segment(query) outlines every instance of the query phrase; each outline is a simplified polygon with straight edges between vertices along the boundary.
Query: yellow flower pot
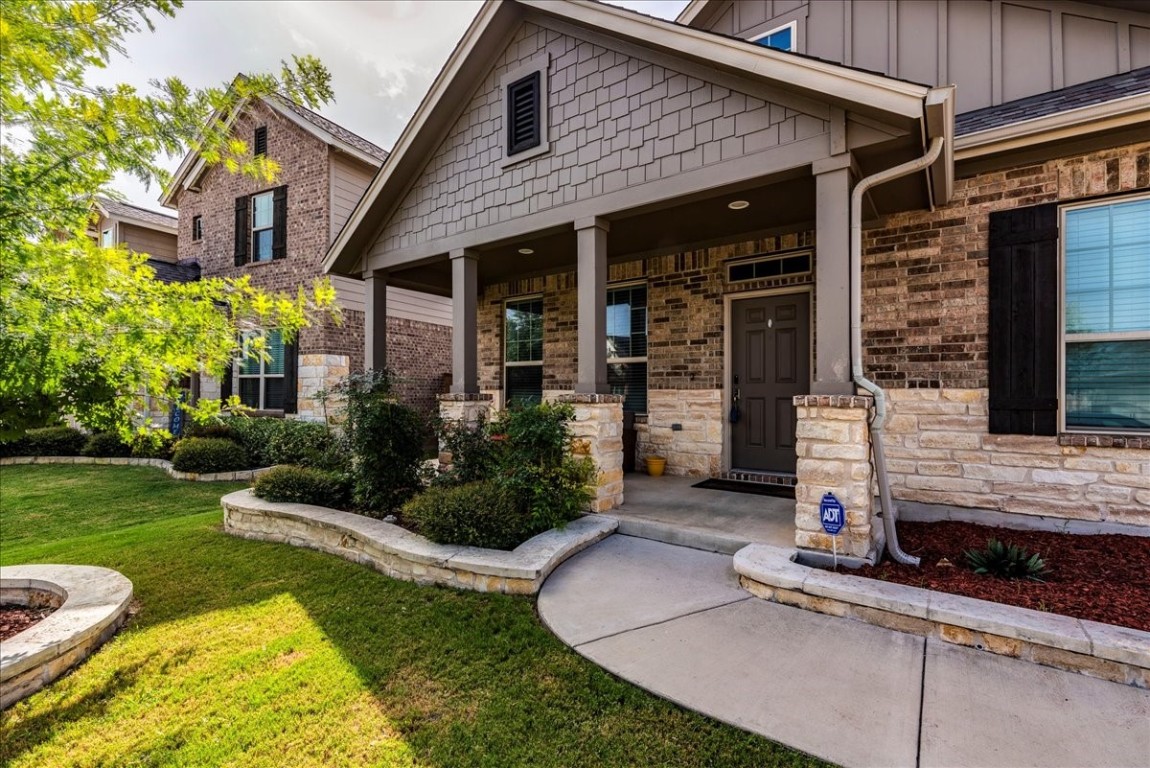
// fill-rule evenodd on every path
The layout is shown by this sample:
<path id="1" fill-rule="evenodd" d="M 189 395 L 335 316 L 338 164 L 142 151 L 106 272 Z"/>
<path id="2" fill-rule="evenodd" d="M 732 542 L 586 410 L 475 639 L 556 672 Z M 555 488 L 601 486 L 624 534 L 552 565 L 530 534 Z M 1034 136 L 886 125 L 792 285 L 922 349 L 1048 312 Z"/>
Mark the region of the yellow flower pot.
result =
<path id="1" fill-rule="evenodd" d="M 646 460 L 646 465 L 648 474 L 653 477 L 658 477 L 663 475 L 666 465 L 666 458 L 659 456 L 649 456 Z"/>

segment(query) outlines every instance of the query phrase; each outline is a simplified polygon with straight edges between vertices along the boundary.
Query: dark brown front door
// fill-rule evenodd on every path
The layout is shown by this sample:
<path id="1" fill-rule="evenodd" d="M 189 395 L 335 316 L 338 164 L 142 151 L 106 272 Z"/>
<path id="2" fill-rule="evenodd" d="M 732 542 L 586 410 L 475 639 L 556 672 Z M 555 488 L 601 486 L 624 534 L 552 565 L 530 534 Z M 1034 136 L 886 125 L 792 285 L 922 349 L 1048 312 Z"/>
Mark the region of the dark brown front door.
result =
<path id="1" fill-rule="evenodd" d="M 810 333 L 809 293 L 736 300 L 732 303 L 731 378 L 729 392 L 738 411 L 738 417 L 731 426 L 732 468 L 792 472 L 796 467 L 794 395 L 808 394 L 810 383 Z"/>

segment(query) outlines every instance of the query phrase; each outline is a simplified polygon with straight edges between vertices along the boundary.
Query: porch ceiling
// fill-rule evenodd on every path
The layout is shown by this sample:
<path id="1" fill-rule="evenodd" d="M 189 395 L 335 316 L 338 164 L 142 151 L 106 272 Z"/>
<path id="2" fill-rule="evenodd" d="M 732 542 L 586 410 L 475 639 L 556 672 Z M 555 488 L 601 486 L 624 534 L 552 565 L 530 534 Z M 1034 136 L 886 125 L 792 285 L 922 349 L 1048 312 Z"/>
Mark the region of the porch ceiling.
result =
<path id="1" fill-rule="evenodd" d="M 702 195 L 684 196 L 665 206 L 625 211 L 610 215 L 611 229 L 607 239 L 609 263 L 620 263 L 640 258 L 732 242 L 741 242 L 760 236 L 812 227 L 815 217 L 815 178 L 805 172 L 764 183 L 731 186 Z M 554 230 L 537 232 L 523 238 L 485 245 L 478 249 L 479 287 L 512 280 L 574 270 L 577 256 L 575 231 L 567 227 Z M 450 296 L 451 276 L 448 260 L 442 257 L 413 267 L 390 272 L 389 283 Z M 734 200 L 744 200 L 750 204 L 743 210 L 732 210 L 727 204 Z M 532 249 L 532 254 L 521 254 L 519 249 Z"/>

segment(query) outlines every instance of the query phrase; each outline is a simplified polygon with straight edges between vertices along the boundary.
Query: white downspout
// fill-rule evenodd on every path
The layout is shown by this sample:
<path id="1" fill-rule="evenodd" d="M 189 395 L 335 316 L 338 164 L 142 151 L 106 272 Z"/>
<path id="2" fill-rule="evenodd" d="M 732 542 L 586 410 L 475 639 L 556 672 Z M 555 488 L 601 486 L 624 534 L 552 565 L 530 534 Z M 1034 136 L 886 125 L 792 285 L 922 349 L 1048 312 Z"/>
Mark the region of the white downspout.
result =
<path id="1" fill-rule="evenodd" d="M 886 399 L 884 390 L 864 376 L 862 350 L 862 268 L 861 261 L 862 239 L 862 204 L 865 193 L 873 187 L 924 169 L 934 162 L 941 154 L 945 141 L 943 137 L 934 137 L 926 153 L 921 157 L 861 179 L 852 191 L 850 212 L 851 338 L 852 380 L 859 386 L 873 395 L 875 402 L 875 415 L 870 425 L 870 429 L 887 549 L 892 558 L 899 563 L 918 566 L 921 560 L 902 551 L 898 541 L 895 523 L 897 514 L 890 495 L 882 438 L 886 412 Z"/>

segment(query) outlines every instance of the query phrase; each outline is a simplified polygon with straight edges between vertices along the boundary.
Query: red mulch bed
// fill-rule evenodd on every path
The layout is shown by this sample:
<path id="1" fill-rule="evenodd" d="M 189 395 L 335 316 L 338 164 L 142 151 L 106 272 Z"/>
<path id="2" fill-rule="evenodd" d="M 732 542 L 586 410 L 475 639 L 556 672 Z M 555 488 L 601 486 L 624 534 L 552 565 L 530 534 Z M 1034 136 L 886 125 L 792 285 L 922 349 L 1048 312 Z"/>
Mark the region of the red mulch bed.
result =
<path id="1" fill-rule="evenodd" d="M 915 568 L 885 560 L 876 566 L 867 566 L 850 573 L 888 581 L 1079 618 L 1150 631 L 1150 538 L 1120 535 L 1085 535 L 1004 529 L 959 522 L 900 522 L 897 529 L 903 550 L 922 559 L 921 567 Z M 1005 579 L 973 573 L 963 553 L 968 549 L 983 549 L 991 537 L 1026 548 L 1030 554 L 1039 553 L 1048 566 L 1043 582 Z M 938 564 L 945 559 L 953 565 Z"/>
<path id="2" fill-rule="evenodd" d="M 30 608 L 26 606 L 3 604 L 0 608 L 0 641 L 4 641 L 38 623 L 53 612 L 54 608 Z"/>

